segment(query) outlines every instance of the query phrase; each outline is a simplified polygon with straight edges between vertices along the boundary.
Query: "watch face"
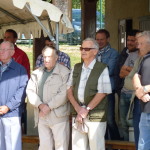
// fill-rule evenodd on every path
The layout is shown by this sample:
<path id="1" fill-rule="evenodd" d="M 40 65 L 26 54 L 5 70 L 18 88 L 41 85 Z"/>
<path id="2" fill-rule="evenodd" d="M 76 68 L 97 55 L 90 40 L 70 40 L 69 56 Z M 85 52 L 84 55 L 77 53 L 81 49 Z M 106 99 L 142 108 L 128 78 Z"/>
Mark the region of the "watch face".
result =
<path id="1" fill-rule="evenodd" d="M 85 108 L 88 110 L 90 110 L 90 107 Z"/>

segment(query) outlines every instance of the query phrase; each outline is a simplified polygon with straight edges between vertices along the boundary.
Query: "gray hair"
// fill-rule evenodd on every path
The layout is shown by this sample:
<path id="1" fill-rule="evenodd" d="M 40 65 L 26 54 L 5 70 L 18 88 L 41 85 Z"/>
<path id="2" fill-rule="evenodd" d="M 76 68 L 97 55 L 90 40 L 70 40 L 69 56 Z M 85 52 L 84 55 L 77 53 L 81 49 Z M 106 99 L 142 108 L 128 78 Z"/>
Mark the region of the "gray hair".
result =
<path id="1" fill-rule="evenodd" d="M 85 41 L 84 39 L 82 43 L 88 41 L 92 42 L 93 44 L 93 48 L 97 49 L 98 51 L 99 49 L 99 45 L 95 39 L 91 38 L 86 38 Z"/>
<path id="2" fill-rule="evenodd" d="M 14 50 L 14 44 L 8 41 L 3 41 L 0 45 L 1 48 L 1 44 L 8 44 L 10 48 L 10 49 Z"/>
<path id="3" fill-rule="evenodd" d="M 42 51 L 42 55 L 46 50 L 50 49 L 55 52 L 55 54 L 57 57 L 59 52 L 58 49 L 57 51 L 55 47 L 45 46 Z"/>
<path id="4" fill-rule="evenodd" d="M 150 31 L 144 31 L 140 33 L 139 32 L 138 37 L 144 36 L 145 37 L 146 37 L 147 42 L 150 44 Z"/>

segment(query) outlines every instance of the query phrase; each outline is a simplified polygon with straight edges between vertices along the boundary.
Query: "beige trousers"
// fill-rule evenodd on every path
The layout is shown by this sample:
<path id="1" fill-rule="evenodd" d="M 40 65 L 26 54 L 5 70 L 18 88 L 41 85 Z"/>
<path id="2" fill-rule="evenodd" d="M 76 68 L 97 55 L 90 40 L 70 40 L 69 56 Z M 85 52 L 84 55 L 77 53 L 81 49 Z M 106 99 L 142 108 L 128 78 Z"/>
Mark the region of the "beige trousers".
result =
<path id="1" fill-rule="evenodd" d="M 86 133 L 82 133 L 73 128 L 72 131 L 72 150 L 105 150 L 105 140 L 104 138 L 106 130 L 106 122 L 91 122 L 87 119 L 84 120 L 84 121 L 87 126 L 89 130 L 87 134 Z M 74 123 L 74 119 L 73 117 L 72 123 Z"/>
<path id="2" fill-rule="evenodd" d="M 38 124 L 38 128 L 40 143 L 39 150 L 68 150 L 69 140 L 69 121 L 65 122 L 63 122 L 56 124 L 52 126 L 46 121 L 41 119 L 40 119 Z"/>

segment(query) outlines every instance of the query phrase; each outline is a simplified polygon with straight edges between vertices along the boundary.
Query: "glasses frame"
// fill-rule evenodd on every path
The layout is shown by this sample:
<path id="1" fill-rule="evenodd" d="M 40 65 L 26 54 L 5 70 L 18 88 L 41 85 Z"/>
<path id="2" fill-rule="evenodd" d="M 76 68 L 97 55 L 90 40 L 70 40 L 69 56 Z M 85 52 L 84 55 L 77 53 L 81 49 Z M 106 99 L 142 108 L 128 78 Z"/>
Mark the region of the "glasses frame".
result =
<path id="1" fill-rule="evenodd" d="M 80 47 L 80 51 L 84 51 L 82 50 L 87 51 L 89 51 L 93 49 L 96 49 L 94 48 L 86 48 Z"/>

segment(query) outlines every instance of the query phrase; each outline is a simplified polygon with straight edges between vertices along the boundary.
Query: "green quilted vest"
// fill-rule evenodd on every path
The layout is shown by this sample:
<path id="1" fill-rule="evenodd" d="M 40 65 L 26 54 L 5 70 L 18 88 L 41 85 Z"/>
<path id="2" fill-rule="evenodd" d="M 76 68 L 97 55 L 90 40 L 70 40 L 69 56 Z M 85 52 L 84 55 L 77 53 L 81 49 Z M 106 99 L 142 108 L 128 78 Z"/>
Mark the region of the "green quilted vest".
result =
<path id="1" fill-rule="evenodd" d="M 98 81 L 99 77 L 103 71 L 106 67 L 106 65 L 102 63 L 98 62 L 96 62 L 90 74 L 86 84 L 84 96 L 84 100 L 86 107 L 89 103 L 94 97 L 98 91 L 97 89 Z M 106 117 L 107 103 L 107 98 L 105 97 L 94 109 L 89 112 L 89 117 L 90 121 L 101 122 L 102 122 L 106 121 Z M 81 73 L 82 69 L 82 64 L 84 63 L 79 63 L 75 65 L 73 75 L 73 93 L 76 100 L 78 101 L 78 88 L 80 80 Z M 76 113 L 74 109 L 72 109 L 72 114 L 75 115 L 75 113 Z"/>

